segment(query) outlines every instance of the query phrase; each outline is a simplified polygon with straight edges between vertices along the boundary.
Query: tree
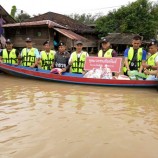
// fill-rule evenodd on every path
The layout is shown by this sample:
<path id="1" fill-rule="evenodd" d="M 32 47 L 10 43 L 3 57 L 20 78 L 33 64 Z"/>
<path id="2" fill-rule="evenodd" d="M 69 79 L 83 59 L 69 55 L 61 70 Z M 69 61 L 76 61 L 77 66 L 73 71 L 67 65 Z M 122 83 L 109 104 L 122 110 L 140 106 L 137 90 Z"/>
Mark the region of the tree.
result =
<path id="1" fill-rule="evenodd" d="M 152 3 L 147 0 L 137 0 L 136 2 L 130 3 L 126 6 L 123 6 L 117 10 L 113 10 L 112 12 L 109 12 L 107 16 L 104 16 L 96 20 L 96 30 L 100 32 L 100 36 L 104 36 L 108 34 L 109 33 L 115 32 L 124 33 L 130 33 L 141 34 L 144 38 L 145 39 L 149 39 L 154 37 L 155 36 L 156 24 L 156 17 L 158 20 L 158 15 L 157 17 L 158 11 L 158 7 L 155 8 L 155 6 L 153 7 Z"/>
<path id="2" fill-rule="evenodd" d="M 10 15 L 14 18 L 15 18 L 15 14 L 17 10 L 16 6 L 15 5 L 13 6 L 12 7 Z"/>
<path id="3" fill-rule="evenodd" d="M 22 22 L 30 18 L 31 16 L 29 14 L 25 13 L 24 14 L 22 10 L 21 13 L 16 16 L 15 19 L 17 22 Z"/>
<path id="4" fill-rule="evenodd" d="M 84 14 L 79 15 L 81 14 L 73 14 L 69 15 L 69 17 L 81 23 L 88 24 L 94 24 L 97 18 L 101 16 L 100 14 L 92 15 L 93 14 L 88 14 L 82 13 Z"/>

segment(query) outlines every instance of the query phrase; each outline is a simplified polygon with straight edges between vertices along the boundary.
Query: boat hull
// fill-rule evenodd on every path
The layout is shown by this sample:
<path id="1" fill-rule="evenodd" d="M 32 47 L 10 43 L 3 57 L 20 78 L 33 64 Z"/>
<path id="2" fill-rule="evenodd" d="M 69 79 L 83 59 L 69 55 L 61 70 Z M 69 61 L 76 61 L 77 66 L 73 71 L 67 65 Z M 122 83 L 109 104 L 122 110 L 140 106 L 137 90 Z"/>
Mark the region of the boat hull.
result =
<path id="1" fill-rule="evenodd" d="M 38 69 L 36 68 L 32 68 L 21 66 L 16 66 L 9 64 L 0 64 L 0 69 L 1 71 L 11 75 L 20 77 L 25 78 L 29 78 L 41 80 L 61 82 L 68 83 L 79 84 L 90 85 L 109 86 L 129 87 L 154 87 L 158 86 L 158 81 L 154 81 L 136 80 L 117 80 L 111 79 L 113 80 L 103 79 L 85 78 L 84 79 L 82 74 L 66 73 L 62 74 L 64 75 L 53 74 L 49 72 L 51 71 Z"/>

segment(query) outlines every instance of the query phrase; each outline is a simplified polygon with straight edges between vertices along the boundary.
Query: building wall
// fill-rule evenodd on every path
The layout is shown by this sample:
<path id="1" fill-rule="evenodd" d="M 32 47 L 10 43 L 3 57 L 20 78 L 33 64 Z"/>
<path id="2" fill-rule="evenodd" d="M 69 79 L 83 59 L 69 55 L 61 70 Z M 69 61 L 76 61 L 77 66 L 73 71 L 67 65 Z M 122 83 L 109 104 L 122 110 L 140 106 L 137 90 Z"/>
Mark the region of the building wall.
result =
<path id="1" fill-rule="evenodd" d="M 41 50 L 43 49 L 43 42 L 47 40 L 50 40 L 51 46 L 53 48 L 57 50 L 57 49 L 56 45 L 54 48 L 54 40 L 58 43 L 61 41 L 65 43 L 68 51 L 74 51 L 75 41 L 69 38 L 58 32 L 52 28 L 48 28 L 47 26 L 37 27 L 37 26 L 35 27 L 13 27 L 5 28 L 5 37 L 8 38 L 12 39 L 14 44 L 14 47 L 19 48 L 24 48 L 25 46 L 25 39 L 28 37 L 32 38 L 33 46 Z M 89 52 L 94 48 L 98 48 L 97 47 L 96 37 L 94 37 L 91 35 L 85 35 L 83 36 L 91 40 L 91 42 L 84 42 L 84 49 Z"/>
<path id="2" fill-rule="evenodd" d="M 43 46 L 43 42 L 47 40 L 53 41 L 53 36 L 50 35 L 50 29 L 45 27 L 27 27 L 29 28 L 24 27 L 20 28 L 21 27 L 18 27 L 14 28 L 9 28 L 5 29 L 5 37 L 7 38 L 11 38 L 13 40 L 14 46 L 14 47 L 18 47 L 22 48 L 25 47 L 25 39 L 28 37 L 32 38 L 33 46 L 39 49 L 40 50 L 42 50 Z M 53 47 L 53 42 L 51 43 L 52 45 Z"/>

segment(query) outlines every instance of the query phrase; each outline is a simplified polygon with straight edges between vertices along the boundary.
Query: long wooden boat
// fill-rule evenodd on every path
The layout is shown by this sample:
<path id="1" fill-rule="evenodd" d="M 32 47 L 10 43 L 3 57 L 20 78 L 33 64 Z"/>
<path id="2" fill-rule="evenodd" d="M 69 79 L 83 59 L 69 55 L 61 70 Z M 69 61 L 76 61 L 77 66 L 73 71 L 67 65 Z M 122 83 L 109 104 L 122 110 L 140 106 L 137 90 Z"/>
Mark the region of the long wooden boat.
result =
<path id="1" fill-rule="evenodd" d="M 133 87 L 157 87 L 158 85 L 158 81 L 154 81 L 136 80 L 118 80 L 110 79 L 112 80 L 104 79 L 87 78 L 83 78 L 83 75 L 81 74 L 67 73 L 67 72 L 62 75 L 54 74 L 50 73 L 50 71 L 46 70 L 42 70 L 37 68 L 33 68 L 21 66 L 16 66 L 9 64 L 4 64 L 0 63 L 0 69 L 1 71 L 11 75 L 20 77 L 25 78 L 30 78 L 43 80 L 50 81 L 54 81 L 68 83 L 78 84 L 91 85 L 110 86 L 114 86 Z"/>

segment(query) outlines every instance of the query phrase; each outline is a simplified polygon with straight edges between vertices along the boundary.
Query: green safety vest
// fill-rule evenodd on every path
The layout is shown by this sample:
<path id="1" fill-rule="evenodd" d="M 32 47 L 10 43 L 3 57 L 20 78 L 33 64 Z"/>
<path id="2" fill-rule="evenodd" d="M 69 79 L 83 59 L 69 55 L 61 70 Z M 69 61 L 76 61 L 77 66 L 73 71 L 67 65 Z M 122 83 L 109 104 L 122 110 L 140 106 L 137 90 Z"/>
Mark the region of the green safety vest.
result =
<path id="1" fill-rule="evenodd" d="M 148 58 L 146 63 L 150 66 L 155 66 L 156 65 L 155 60 L 155 59 L 157 55 L 157 53 L 156 53 L 152 55 Z M 150 69 L 152 68 L 148 69 L 150 71 L 153 69 Z M 146 79 L 148 76 L 150 75 L 146 75 Z M 144 75 L 145 75 L 145 74 L 144 73 Z"/>
<path id="2" fill-rule="evenodd" d="M 141 48 L 139 48 L 137 54 L 137 66 L 139 71 L 140 65 L 141 67 L 142 59 L 143 49 Z M 130 47 L 129 51 L 128 49 L 128 60 L 129 66 L 133 58 L 134 52 L 134 51 L 133 47 Z M 126 73 L 127 69 L 124 65 L 123 70 L 124 73 L 125 71 Z"/>
<path id="3" fill-rule="evenodd" d="M 113 49 L 109 49 L 104 53 L 104 57 L 103 54 L 103 50 L 100 50 L 98 54 L 98 58 L 99 57 L 112 58 L 112 55 Z"/>
<path id="4" fill-rule="evenodd" d="M 53 64 L 55 51 L 51 50 L 50 51 L 47 55 L 46 51 L 42 51 L 41 54 L 41 64 L 40 62 L 42 69 L 48 70 L 51 70 L 52 66 L 51 68 L 52 64 Z"/>
<path id="5" fill-rule="evenodd" d="M 4 63 L 8 63 L 13 64 L 17 63 L 16 49 L 12 49 L 10 53 L 7 52 L 7 49 L 3 49 L 3 57 L 2 55 L 3 61 Z"/>
<path id="6" fill-rule="evenodd" d="M 155 66 L 156 64 L 155 63 L 155 59 L 157 55 L 157 53 L 156 53 L 152 55 L 147 59 L 147 64 L 150 66 Z"/>
<path id="7" fill-rule="evenodd" d="M 77 56 L 77 52 L 73 52 L 72 55 L 73 64 L 72 65 L 72 73 L 82 73 L 84 68 L 84 64 L 87 56 L 87 52 L 82 52 L 79 58 Z"/>
<path id="8" fill-rule="evenodd" d="M 36 58 L 35 55 L 35 48 L 31 48 L 29 52 L 28 53 L 26 48 L 25 47 L 22 51 L 22 65 L 25 66 L 30 66 L 35 63 Z"/>

